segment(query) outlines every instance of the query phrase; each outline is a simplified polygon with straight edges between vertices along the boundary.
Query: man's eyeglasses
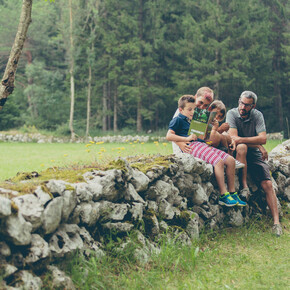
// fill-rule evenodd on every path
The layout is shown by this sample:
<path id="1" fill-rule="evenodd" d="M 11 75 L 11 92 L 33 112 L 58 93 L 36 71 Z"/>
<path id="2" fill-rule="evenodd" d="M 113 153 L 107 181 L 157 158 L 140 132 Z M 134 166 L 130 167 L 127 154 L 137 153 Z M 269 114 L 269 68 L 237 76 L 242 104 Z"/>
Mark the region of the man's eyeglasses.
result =
<path id="1" fill-rule="evenodd" d="M 239 105 L 242 105 L 246 107 L 246 108 L 250 108 L 253 107 L 253 104 L 247 104 L 243 102 L 240 100 L 239 101 Z"/>

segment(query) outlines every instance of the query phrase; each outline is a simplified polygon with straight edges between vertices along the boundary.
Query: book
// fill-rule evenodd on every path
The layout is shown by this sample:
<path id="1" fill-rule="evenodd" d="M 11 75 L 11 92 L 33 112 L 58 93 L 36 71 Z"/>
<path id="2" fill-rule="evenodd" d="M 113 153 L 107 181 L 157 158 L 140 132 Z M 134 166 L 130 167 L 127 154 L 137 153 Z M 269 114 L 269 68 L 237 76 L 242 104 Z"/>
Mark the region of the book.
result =
<path id="1" fill-rule="evenodd" d="M 199 139 L 206 140 L 209 138 L 211 132 L 212 126 L 212 122 L 216 115 L 216 112 L 209 112 L 208 110 L 204 109 L 195 108 L 193 117 L 191 121 L 190 126 L 188 133 L 188 135 L 195 134 Z"/>

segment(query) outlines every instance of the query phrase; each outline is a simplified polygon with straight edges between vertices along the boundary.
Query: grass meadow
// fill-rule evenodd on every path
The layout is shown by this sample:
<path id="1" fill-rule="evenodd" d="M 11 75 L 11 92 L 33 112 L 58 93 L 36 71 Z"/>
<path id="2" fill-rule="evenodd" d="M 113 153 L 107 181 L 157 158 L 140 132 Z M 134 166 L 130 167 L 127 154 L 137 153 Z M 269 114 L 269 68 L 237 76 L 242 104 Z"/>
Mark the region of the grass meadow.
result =
<path id="1" fill-rule="evenodd" d="M 183 246 L 164 239 L 160 239 L 161 254 L 154 256 L 146 263 L 138 263 L 133 259 L 130 251 L 125 251 L 116 256 L 116 254 L 108 254 L 100 259 L 94 258 L 86 259 L 79 254 L 63 263 L 60 268 L 70 276 L 78 289 L 237 289 L 290 289 L 290 237 L 289 233 L 290 219 L 289 207 L 283 206 L 284 215 L 282 219 L 284 234 L 279 239 L 272 235 L 270 230 L 272 225 L 271 217 L 259 216 L 240 228 L 227 228 L 217 231 L 200 233 L 200 239 L 193 241 L 192 246 Z M 171 143 L 150 143 L 142 144 L 138 142 L 122 144 L 97 143 L 79 144 L 59 144 L 1 143 L 0 160 L 0 181 L 13 177 L 18 172 L 42 171 L 50 167 L 80 165 L 98 162 L 107 162 L 119 156 L 128 156 L 144 154 L 172 154 Z M 267 144 L 267 151 L 271 150 L 281 142 L 270 140 Z M 50 284 L 50 277 L 46 275 L 44 289 L 54 289 Z"/>
<path id="2" fill-rule="evenodd" d="M 134 141 L 136 142 L 120 143 L 90 143 L 86 144 L 64 143 L 66 144 L 58 143 L 43 144 L 31 143 L 0 143 L 0 182 L 13 177 L 19 172 L 28 172 L 35 171 L 39 172 L 48 168 L 58 166 L 70 166 L 74 164 L 78 164 L 80 165 L 94 163 L 105 163 L 120 156 L 124 157 L 128 156 L 158 154 L 166 155 L 172 153 L 172 148 L 171 143 L 166 142 L 162 143 L 158 142 L 146 143 L 141 143 Z M 269 151 L 279 144 L 280 140 L 269 140 L 265 148 Z"/>

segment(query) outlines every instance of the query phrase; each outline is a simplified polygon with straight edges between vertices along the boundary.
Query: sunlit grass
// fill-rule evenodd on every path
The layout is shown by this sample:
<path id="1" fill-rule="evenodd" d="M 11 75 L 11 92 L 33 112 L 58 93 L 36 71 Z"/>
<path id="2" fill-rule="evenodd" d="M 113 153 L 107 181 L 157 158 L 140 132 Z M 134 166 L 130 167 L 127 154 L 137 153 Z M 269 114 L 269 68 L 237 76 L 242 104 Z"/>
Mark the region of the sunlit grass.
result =
<path id="1" fill-rule="evenodd" d="M 165 142 L 160 142 L 146 143 L 137 141 L 122 143 L 114 143 L 94 142 L 92 141 L 86 144 L 64 143 L 66 144 L 57 143 L 47 144 L 25 143 L 0 143 L 0 161 L 1 165 L 0 170 L 0 181 L 13 177 L 19 172 L 41 171 L 54 166 L 68 166 L 75 164 L 106 163 L 118 157 L 157 154 L 167 155 L 172 153 L 172 148 L 171 143 Z M 278 140 L 269 140 L 265 147 L 269 151 L 282 142 Z"/>
<path id="2" fill-rule="evenodd" d="M 163 143 L 139 143 L 141 142 L 116 143 L 90 142 L 86 144 L 70 144 L 72 143 L 62 144 L 55 143 L 49 144 L 21 143 L 0 143 L 1 152 L 0 153 L 0 161 L 1 165 L 0 170 L 0 181 L 13 177 L 19 172 L 41 171 L 51 167 L 60 166 L 70 166 L 76 164 L 81 165 L 95 163 L 106 163 L 120 156 L 121 157 L 141 155 L 158 154 L 166 155 L 172 153 L 172 149 L 171 144 L 165 142 Z"/>

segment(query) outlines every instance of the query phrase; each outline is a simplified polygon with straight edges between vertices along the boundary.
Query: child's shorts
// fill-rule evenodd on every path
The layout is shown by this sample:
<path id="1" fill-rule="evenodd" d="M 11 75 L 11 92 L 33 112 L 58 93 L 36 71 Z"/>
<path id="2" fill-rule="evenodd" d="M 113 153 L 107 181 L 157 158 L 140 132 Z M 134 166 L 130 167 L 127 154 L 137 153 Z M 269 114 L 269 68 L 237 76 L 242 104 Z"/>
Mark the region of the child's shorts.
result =
<path id="1" fill-rule="evenodd" d="M 197 141 L 193 142 L 189 145 L 191 148 L 190 154 L 205 161 L 206 162 L 213 165 L 214 166 L 221 160 L 225 161 L 229 154 L 214 147 L 210 146 L 205 143 L 201 142 L 195 142 Z"/>

